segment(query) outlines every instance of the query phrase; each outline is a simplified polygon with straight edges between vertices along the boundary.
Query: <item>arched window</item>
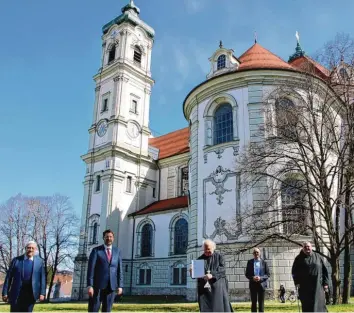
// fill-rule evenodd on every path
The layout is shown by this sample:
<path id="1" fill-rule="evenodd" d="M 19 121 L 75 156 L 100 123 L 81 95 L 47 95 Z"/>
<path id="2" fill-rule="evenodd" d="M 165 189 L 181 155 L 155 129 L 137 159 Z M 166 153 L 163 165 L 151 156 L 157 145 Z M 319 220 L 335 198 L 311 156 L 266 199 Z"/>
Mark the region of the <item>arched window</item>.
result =
<path id="1" fill-rule="evenodd" d="M 145 257 L 152 256 L 152 248 L 153 232 L 153 228 L 151 224 L 147 223 L 142 227 L 141 234 L 141 251 L 140 255 L 141 257 Z"/>
<path id="2" fill-rule="evenodd" d="M 286 179 L 281 185 L 281 200 L 283 228 L 283 232 L 288 235 L 295 234 L 304 234 L 306 231 L 307 214 L 306 205 L 306 194 L 304 188 L 304 181 L 297 179 Z"/>
<path id="3" fill-rule="evenodd" d="M 174 230 L 174 254 L 186 254 L 188 243 L 188 223 L 185 218 L 181 218 L 175 223 Z"/>
<path id="4" fill-rule="evenodd" d="M 341 75 L 342 80 L 349 80 L 349 76 L 348 73 L 345 68 L 341 68 L 339 71 L 340 77 Z"/>
<path id="5" fill-rule="evenodd" d="M 145 263 L 141 265 L 137 272 L 138 276 L 137 281 L 139 285 L 151 285 L 152 277 L 152 271 L 150 267 L 147 263 Z"/>
<path id="6" fill-rule="evenodd" d="M 219 108 L 215 111 L 214 120 L 214 144 L 218 144 L 232 141 L 233 139 L 233 119 L 232 108 L 230 104 L 223 104 L 219 106 Z"/>
<path id="7" fill-rule="evenodd" d="M 275 104 L 276 124 L 276 132 L 278 136 L 283 137 L 288 140 L 294 138 L 296 135 L 296 128 L 299 118 L 299 112 L 297 112 L 294 103 L 290 99 L 286 98 L 282 98 L 277 100 Z"/>
<path id="8" fill-rule="evenodd" d="M 217 60 L 217 70 L 219 70 L 223 68 L 225 68 L 226 64 L 226 56 L 224 55 L 220 55 Z"/>
<path id="9" fill-rule="evenodd" d="M 133 56 L 134 62 L 135 62 L 139 64 L 141 64 L 142 54 L 140 47 L 136 46 L 134 48 L 134 58 Z"/>
<path id="10" fill-rule="evenodd" d="M 92 239 L 92 243 L 95 244 L 98 242 L 97 239 L 98 225 L 97 221 L 96 224 L 95 222 L 93 226 Z"/>
<path id="11" fill-rule="evenodd" d="M 172 277 L 171 278 L 171 284 L 174 285 L 186 285 L 187 281 L 187 270 L 186 265 L 180 262 L 176 262 L 172 267 L 171 270 Z"/>
<path id="12" fill-rule="evenodd" d="M 116 49 L 116 45 L 112 45 L 109 51 L 108 60 L 108 64 L 114 61 L 115 59 Z"/>
<path id="13" fill-rule="evenodd" d="M 89 226 L 89 231 L 88 235 L 89 239 L 89 245 L 96 245 L 98 242 L 99 227 L 100 229 L 99 221 L 100 217 L 98 214 L 94 214 L 89 217 L 89 222 L 88 220 Z"/>

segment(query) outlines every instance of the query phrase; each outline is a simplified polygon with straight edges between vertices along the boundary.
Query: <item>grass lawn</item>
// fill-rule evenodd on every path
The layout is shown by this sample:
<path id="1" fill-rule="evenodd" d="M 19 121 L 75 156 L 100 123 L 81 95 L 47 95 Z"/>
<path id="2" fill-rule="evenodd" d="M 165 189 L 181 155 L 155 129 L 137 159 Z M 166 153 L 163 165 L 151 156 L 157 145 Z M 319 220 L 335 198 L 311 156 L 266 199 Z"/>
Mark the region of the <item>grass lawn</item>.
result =
<path id="1" fill-rule="evenodd" d="M 157 303 L 138 303 L 132 303 L 135 299 L 127 298 L 118 304 L 114 304 L 113 311 L 124 312 L 199 312 L 197 303 L 167 303 L 163 302 Z M 87 302 L 67 302 L 64 303 L 36 304 L 34 312 L 54 311 L 77 312 L 87 312 Z M 266 301 L 265 306 L 265 312 L 298 312 L 298 308 L 297 303 L 292 304 L 288 303 L 283 304 L 275 301 Z M 353 304 L 345 305 L 338 305 L 334 306 L 330 305 L 328 307 L 328 312 L 354 312 L 354 298 L 351 299 Z M 240 302 L 238 303 L 232 303 L 235 312 L 250 312 L 250 302 Z M 0 304 L 0 312 L 9 312 L 9 305 L 5 304 Z"/>

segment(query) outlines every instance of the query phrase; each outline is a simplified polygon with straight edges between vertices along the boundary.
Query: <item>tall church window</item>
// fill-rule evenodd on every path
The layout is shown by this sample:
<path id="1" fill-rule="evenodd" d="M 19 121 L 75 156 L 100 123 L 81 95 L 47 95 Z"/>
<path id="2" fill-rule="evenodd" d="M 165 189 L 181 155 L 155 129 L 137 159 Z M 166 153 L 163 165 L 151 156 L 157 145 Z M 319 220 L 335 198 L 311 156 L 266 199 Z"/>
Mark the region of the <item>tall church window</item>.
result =
<path id="1" fill-rule="evenodd" d="M 187 269 L 185 265 L 186 264 L 180 263 L 176 263 L 178 264 L 174 264 L 172 268 L 172 285 L 186 285 L 187 281 Z"/>
<path id="2" fill-rule="evenodd" d="M 220 55 L 217 60 L 217 70 L 219 70 L 223 68 L 225 68 L 226 64 L 226 56 L 224 55 Z"/>
<path id="3" fill-rule="evenodd" d="M 95 192 L 99 192 L 101 189 L 101 177 L 102 176 L 98 175 L 96 177 Z"/>
<path id="4" fill-rule="evenodd" d="M 181 170 L 181 195 L 183 196 L 188 194 L 189 186 L 189 171 L 188 167 L 183 167 Z"/>
<path id="5" fill-rule="evenodd" d="M 232 108 L 230 104 L 223 104 L 219 106 L 219 108 L 215 111 L 214 118 L 214 144 L 218 144 L 232 141 L 233 139 L 233 121 Z"/>
<path id="6" fill-rule="evenodd" d="M 98 242 L 97 239 L 98 228 L 98 224 L 96 221 L 93 225 L 92 238 L 92 244 L 96 244 Z"/>
<path id="7" fill-rule="evenodd" d="M 104 112 L 108 111 L 108 99 L 107 98 L 103 100 L 102 108 L 102 112 Z"/>
<path id="8" fill-rule="evenodd" d="M 89 235 L 88 233 L 89 239 L 89 245 L 94 245 L 98 243 L 99 225 L 99 220 L 100 216 L 98 214 L 94 214 L 89 217 L 89 222 L 88 220 L 89 226 Z"/>
<path id="9" fill-rule="evenodd" d="M 170 235 L 170 248 L 169 255 L 181 255 L 187 253 L 188 241 L 188 216 L 183 213 L 178 213 L 171 219 L 169 227 Z"/>
<path id="10" fill-rule="evenodd" d="M 288 235 L 295 234 L 304 234 L 306 231 L 307 214 L 306 205 L 306 194 L 304 188 L 304 181 L 297 179 L 288 179 L 282 182 L 281 189 L 282 222 L 283 228 L 283 232 Z"/>
<path id="11" fill-rule="evenodd" d="M 348 73 L 345 68 L 342 67 L 339 71 L 340 77 L 341 75 L 342 80 L 349 80 L 349 77 Z"/>
<path id="12" fill-rule="evenodd" d="M 116 49 L 116 45 L 112 45 L 109 51 L 108 58 L 108 63 L 110 63 L 114 61 L 115 59 Z"/>
<path id="13" fill-rule="evenodd" d="M 141 285 L 151 285 L 152 276 L 152 272 L 151 269 L 148 264 L 144 263 L 138 270 L 138 284 Z"/>
<path id="14" fill-rule="evenodd" d="M 294 103 L 290 99 L 286 98 L 282 98 L 277 100 L 275 105 L 276 121 L 276 125 L 277 135 L 286 139 L 290 140 L 296 136 L 296 127 L 299 119 L 298 112 L 296 112 Z"/>
<path id="15" fill-rule="evenodd" d="M 126 183 L 126 192 L 131 193 L 132 191 L 132 178 L 131 176 L 127 176 Z"/>
<path id="16" fill-rule="evenodd" d="M 185 218 L 182 218 L 178 219 L 174 226 L 174 254 L 186 254 L 188 242 L 188 223 Z"/>
<path id="17" fill-rule="evenodd" d="M 134 99 L 131 101 L 130 113 L 131 111 L 132 113 L 137 114 L 138 108 L 138 101 Z"/>
<path id="18" fill-rule="evenodd" d="M 145 257 L 152 256 L 152 250 L 153 232 L 153 228 L 151 224 L 147 223 L 142 227 L 141 234 L 141 250 L 140 255 L 141 257 Z"/>
<path id="19" fill-rule="evenodd" d="M 136 46 L 134 48 L 134 57 L 133 55 L 134 62 L 139 63 L 137 64 L 141 64 L 142 54 L 140 47 Z"/>

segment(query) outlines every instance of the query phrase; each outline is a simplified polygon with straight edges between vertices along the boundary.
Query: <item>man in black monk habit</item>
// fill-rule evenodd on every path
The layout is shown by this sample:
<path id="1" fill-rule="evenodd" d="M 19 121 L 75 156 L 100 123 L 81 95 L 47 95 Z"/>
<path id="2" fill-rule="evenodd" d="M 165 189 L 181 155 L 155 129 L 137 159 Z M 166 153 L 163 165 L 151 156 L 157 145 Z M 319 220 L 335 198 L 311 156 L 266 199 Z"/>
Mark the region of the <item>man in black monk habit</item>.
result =
<path id="1" fill-rule="evenodd" d="M 198 300 L 200 312 L 233 312 L 231 304 L 229 300 L 228 291 L 228 283 L 226 278 L 224 258 L 221 254 L 215 251 L 216 245 L 212 240 L 205 240 L 203 244 L 204 252 L 198 259 L 203 259 L 204 261 L 205 274 L 204 278 L 198 278 L 197 286 L 198 296 Z"/>
<path id="2" fill-rule="evenodd" d="M 265 290 L 267 287 L 267 282 L 270 275 L 269 272 L 269 268 L 267 262 L 261 258 L 261 254 L 259 249 L 255 248 L 253 251 L 254 258 L 248 261 L 245 275 L 249 280 L 249 285 L 252 305 L 251 306 L 251 312 L 257 312 L 257 299 L 258 301 L 258 308 L 259 312 L 264 312 L 264 302 Z"/>
<path id="3" fill-rule="evenodd" d="M 328 278 L 328 272 L 323 260 L 318 253 L 312 251 L 312 246 L 310 242 L 305 242 L 299 255 L 295 258 L 292 269 L 292 275 L 296 286 L 298 290 L 299 296 L 302 306 L 302 312 L 327 312 L 325 296 L 325 292 L 328 288 L 329 279 Z"/>

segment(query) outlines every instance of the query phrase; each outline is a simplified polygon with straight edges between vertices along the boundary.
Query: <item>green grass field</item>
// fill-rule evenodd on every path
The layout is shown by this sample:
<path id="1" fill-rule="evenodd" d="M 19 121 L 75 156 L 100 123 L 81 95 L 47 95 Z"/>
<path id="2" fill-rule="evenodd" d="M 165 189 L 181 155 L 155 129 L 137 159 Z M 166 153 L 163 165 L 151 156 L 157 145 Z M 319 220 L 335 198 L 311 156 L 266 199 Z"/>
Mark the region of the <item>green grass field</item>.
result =
<path id="1" fill-rule="evenodd" d="M 197 303 L 129 303 L 124 301 L 118 304 L 114 304 L 113 311 L 124 312 L 198 312 L 198 307 Z M 72 302 L 66 303 L 36 304 L 34 312 L 54 311 L 77 312 L 87 312 L 87 302 L 82 302 L 78 303 Z M 265 308 L 265 312 L 298 312 L 298 308 L 297 303 L 292 304 L 288 303 L 283 304 L 275 301 L 266 301 Z M 328 312 L 354 312 L 354 298 L 352 298 L 353 304 L 344 305 L 328 306 Z M 232 303 L 235 312 L 250 312 L 250 302 L 241 302 L 239 303 Z M 9 305 L 4 304 L 0 304 L 0 312 L 9 312 Z M 134 299 L 130 299 L 129 302 L 130 302 Z"/>

